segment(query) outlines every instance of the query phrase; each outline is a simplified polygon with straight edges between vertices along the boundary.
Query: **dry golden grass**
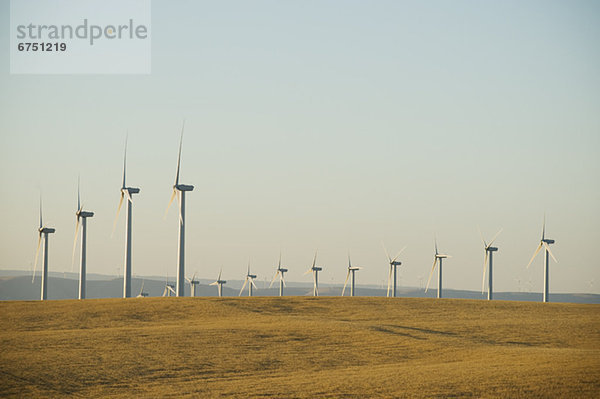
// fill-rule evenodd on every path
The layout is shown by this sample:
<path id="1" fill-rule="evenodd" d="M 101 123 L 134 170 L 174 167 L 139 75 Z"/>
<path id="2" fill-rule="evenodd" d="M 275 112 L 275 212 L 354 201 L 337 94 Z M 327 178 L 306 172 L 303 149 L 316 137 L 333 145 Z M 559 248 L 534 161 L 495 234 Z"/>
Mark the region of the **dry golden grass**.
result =
<path id="1" fill-rule="evenodd" d="M 251 397 L 270 398 L 457 397 L 600 397 L 600 305 L 588 305 L 428 299 L 265 297 L 255 298 L 160 298 L 0 303 L 0 395 L 38 397 L 72 396 L 101 397 Z"/>

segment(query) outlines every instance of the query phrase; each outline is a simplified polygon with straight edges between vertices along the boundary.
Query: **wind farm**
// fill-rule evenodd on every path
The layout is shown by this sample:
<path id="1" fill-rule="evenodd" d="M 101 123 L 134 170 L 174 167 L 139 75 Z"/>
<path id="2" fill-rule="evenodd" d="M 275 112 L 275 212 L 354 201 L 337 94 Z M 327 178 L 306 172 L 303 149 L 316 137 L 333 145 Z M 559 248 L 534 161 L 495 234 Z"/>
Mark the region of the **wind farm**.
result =
<path id="1" fill-rule="evenodd" d="M 555 2 L 385 1 L 365 2 L 168 2 L 54 1 L 52 9 L 32 2 L 0 2 L 5 48 L 0 97 L 0 397 L 181 398 L 599 398 L 600 394 L 600 274 L 595 249 L 600 239 L 600 133 L 600 2 Z M 45 25 L 77 33 L 56 40 Z"/>

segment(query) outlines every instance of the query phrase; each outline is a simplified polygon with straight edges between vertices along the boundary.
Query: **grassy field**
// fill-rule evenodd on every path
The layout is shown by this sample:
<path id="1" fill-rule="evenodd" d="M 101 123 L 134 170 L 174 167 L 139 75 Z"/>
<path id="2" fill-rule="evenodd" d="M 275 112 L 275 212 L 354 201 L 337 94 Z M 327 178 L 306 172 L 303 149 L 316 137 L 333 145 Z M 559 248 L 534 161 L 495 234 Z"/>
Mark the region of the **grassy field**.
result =
<path id="1" fill-rule="evenodd" d="M 303 297 L 255 298 L 160 298 L 0 303 L 0 395 L 20 397 L 84 396 L 89 397 L 258 397 L 262 398 L 375 397 L 600 397 L 600 305 L 552 304 L 471 300 Z"/>

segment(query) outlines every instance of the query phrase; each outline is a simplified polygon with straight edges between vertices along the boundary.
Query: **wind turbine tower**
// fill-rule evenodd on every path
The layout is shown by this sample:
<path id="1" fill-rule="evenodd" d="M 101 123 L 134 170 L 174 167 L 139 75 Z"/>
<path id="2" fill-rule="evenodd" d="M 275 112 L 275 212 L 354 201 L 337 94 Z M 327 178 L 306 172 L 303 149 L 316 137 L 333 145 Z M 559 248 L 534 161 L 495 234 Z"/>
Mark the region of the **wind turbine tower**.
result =
<path id="1" fill-rule="evenodd" d="M 179 183 L 182 143 L 185 121 L 184 122 L 182 128 L 180 139 L 175 182 L 173 186 L 173 192 L 167 208 L 167 212 L 176 195 L 178 197 L 179 209 L 179 227 L 178 246 L 177 269 L 176 296 L 184 296 L 185 270 L 185 193 L 189 191 L 192 192 L 195 186 L 182 184 Z"/>
<path id="2" fill-rule="evenodd" d="M 126 139 L 124 156 L 123 173 L 121 196 L 116 215 L 113 228 L 113 232 L 125 197 L 127 198 L 126 215 L 125 253 L 124 266 L 124 276 L 123 297 L 127 298 L 131 297 L 132 262 L 132 200 L 132 195 L 140 192 L 140 188 L 128 187 L 126 185 L 126 165 L 127 143 L 127 139 Z"/>
<path id="3" fill-rule="evenodd" d="M 545 238 L 545 215 L 544 217 L 542 235 L 539 246 L 537 248 L 527 266 L 528 269 L 534 259 L 543 247 L 544 249 L 544 277 L 543 298 L 543 302 L 549 302 L 549 254 L 556 263 L 558 263 L 551 251 L 549 245 L 555 243 L 555 240 L 551 239 Z"/>
<path id="4" fill-rule="evenodd" d="M 390 295 L 390 286 L 393 285 L 392 293 L 392 297 L 397 297 L 397 267 L 403 264 L 397 260 L 399 256 L 407 247 L 402 248 L 394 258 L 392 259 L 387 251 L 384 244 L 382 244 L 388 260 L 390 268 L 389 271 L 387 288 L 387 292 L 386 296 L 389 297 Z"/>
<path id="5" fill-rule="evenodd" d="M 316 267 L 316 262 L 317 252 L 316 250 L 312 265 L 312 267 L 308 269 L 304 274 L 308 274 L 312 272 L 313 276 L 313 296 L 318 296 L 318 272 L 323 270 L 322 269 L 321 267 Z"/>
<path id="6" fill-rule="evenodd" d="M 41 300 L 46 300 L 47 298 L 48 267 L 48 250 L 49 246 L 48 242 L 49 234 L 55 233 L 55 229 L 43 225 L 42 210 L 42 202 L 40 197 L 40 219 L 38 231 L 38 242 L 34 264 L 34 269 L 32 279 L 32 283 L 34 282 L 37 263 L 42 237 L 44 242 L 43 259 L 42 271 L 41 290 Z"/>
<path id="7" fill-rule="evenodd" d="M 83 210 L 83 206 L 80 200 L 80 192 L 79 179 L 78 181 L 77 209 L 76 214 L 76 225 L 74 242 L 73 247 L 72 262 L 73 264 L 76 247 L 80 223 L 81 223 L 81 237 L 80 265 L 79 288 L 79 299 L 86 299 L 86 263 L 87 241 L 87 218 L 95 216 L 93 212 Z"/>
<path id="8" fill-rule="evenodd" d="M 284 285 L 285 286 L 286 286 L 284 278 L 284 272 L 285 274 L 288 270 L 289 269 L 282 268 L 281 265 L 281 252 L 280 254 L 279 261 L 277 270 L 275 275 L 269 286 L 270 289 L 272 285 L 277 277 L 278 275 L 279 277 L 279 296 L 283 296 Z"/>
<path id="9" fill-rule="evenodd" d="M 438 283 L 437 298 L 442 298 L 442 262 L 444 258 L 448 258 L 451 256 L 446 254 L 439 254 L 437 246 L 437 239 L 434 239 L 435 251 L 435 257 L 434 261 L 429 277 L 426 287 L 425 292 L 429 291 L 428 290 L 429 284 L 433 275 L 436 266 L 439 261 L 438 274 Z"/>
<path id="10" fill-rule="evenodd" d="M 342 296 L 344 296 L 345 290 L 350 276 L 351 274 L 351 289 L 350 296 L 354 297 L 355 293 L 355 272 L 362 269 L 362 267 L 358 267 L 354 266 L 354 268 L 351 264 L 350 254 L 349 253 L 348 258 L 349 262 L 347 271 L 347 275 L 344 286 L 342 292 Z"/>
<path id="11" fill-rule="evenodd" d="M 488 274 L 488 300 L 493 300 L 493 253 L 499 250 L 497 249 L 499 248 L 491 246 L 501 232 L 502 228 L 492 239 L 488 244 L 482 236 L 481 231 L 480 232 L 481 238 L 484 246 L 485 254 L 484 262 L 483 267 L 482 290 L 482 295 L 485 291 L 485 287 L 486 267 Z"/>

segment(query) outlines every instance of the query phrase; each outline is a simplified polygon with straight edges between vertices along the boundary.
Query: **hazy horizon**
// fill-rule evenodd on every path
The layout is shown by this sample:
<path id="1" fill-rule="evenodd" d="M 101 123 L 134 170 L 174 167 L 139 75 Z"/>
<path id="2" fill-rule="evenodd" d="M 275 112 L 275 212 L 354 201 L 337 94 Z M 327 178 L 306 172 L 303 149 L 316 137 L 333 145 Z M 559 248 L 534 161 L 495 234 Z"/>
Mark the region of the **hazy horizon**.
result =
<path id="1" fill-rule="evenodd" d="M 551 248 L 559 263 L 550 264 L 550 293 L 583 292 L 600 294 L 600 273 L 593 249 L 600 238 L 600 161 L 595 151 L 600 147 L 600 5 L 593 2 L 506 1 L 501 3 L 453 2 L 237 2 L 203 3 L 152 2 L 152 75 L 9 75 L 9 2 L 0 3 L 0 89 L 0 206 L 2 210 L 0 237 L 0 269 L 30 270 L 37 243 L 39 194 L 43 194 L 45 224 L 58 230 L 50 238 L 50 271 L 70 271 L 79 175 L 84 206 L 96 215 L 88 221 L 88 273 L 122 274 L 124 246 L 124 211 L 120 216 L 114 236 L 110 237 L 120 193 L 124 139 L 129 131 L 127 185 L 142 188 L 133 205 L 133 275 L 176 275 L 177 205 L 162 220 L 174 182 L 181 123 L 186 120 L 180 183 L 196 186 L 187 196 L 186 274 L 211 280 L 223 266 L 224 279 L 242 279 L 250 257 L 252 272 L 272 279 L 281 250 L 288 281 L 312 281 L 305 274 L 318 247 L 322 283 L 344 284 L 349 250 L 354 264 L 365 268 L 356 274 L 357 284 L 386 284 L 388 269 L 382 241 L 392 256 L 405 245 L 400 272 L 402 284 L 418 287 L 420 277 L 427 281 L 433 260 L 435 233 L 440 251 L 454 256 L 444 262 L 444 289 L 481 290 L 484 253 L 477 226 L 488 240 L 502 227 L 494 257 L 494 291 L 519 291 L 517 280 L 532 283 L 532 291 L 542 292 L 542 253 L 527 270 L 525 266 L 539 243 L 545 212 L 547 237 L 557 240 Z"/>

